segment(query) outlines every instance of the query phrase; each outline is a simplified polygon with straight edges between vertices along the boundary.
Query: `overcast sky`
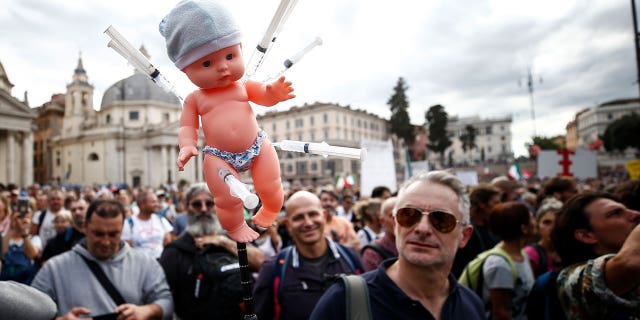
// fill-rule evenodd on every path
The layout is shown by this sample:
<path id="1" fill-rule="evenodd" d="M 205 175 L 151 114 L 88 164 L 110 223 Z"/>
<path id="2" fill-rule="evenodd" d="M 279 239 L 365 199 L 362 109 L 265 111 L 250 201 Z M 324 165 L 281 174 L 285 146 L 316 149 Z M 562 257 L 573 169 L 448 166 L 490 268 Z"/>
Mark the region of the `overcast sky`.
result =
<path id="1" fill-rule="evenodd" d="M 490 118 L 512 116 L 513 147 L 516 155 L 525 154 L 524 144 L 533 133 L 530 98 L 526 86 L 527 71 L 530 67 L 536 80 L 534 95 L 537 133 L 549 136 L 565 133 L 565 127 L 578 110 L 616 99 L 638 96 L 630 1 L 624 0 L 460 0 L 456 1 L 436 0 L 301 0 L 294 9 L 261 71 L 268 74 L 278 71 L 283 61 L 319 36 L 324 42 L 285 74 L 293 82 L 297 98 L 274 106 L 278 111 L 306 103 L 329 102 L 366 110 L 388 119 L 390 114 L 387 102 L 399 77 L 404 77 L 408 86 L 411 121 L 415 124 L 424 124 L 426 111 L 431 105 L 442 104 L 450 115 Z M 167 57 L 164 40 L 158 31 L 158 24 L 177 2 L 164 0 L 0 0 L 0 60 L 14 86 L 12 94 L 22 100 L 24 90 L 28 90 L 30 106 L 41 106 L 55 93 L 64 93 L 75 69 L 80 51 L 90 81 L 95 87 L 95 106 L 99 108 L 103 92 L 115 82 L 132 74 L 132 68 L 114 51 L 106 46 L 109 38 L 102 32 L 111 24 L 137 47 L 143 44 L 151 55 L 151 60 L 184 97 L 195 88 Z M 261 38 L 280 0 L 223 0 L 242 28 L 246 61 Z M 266 108 L 256 107 L 256 113 L 264 112 Z"/>

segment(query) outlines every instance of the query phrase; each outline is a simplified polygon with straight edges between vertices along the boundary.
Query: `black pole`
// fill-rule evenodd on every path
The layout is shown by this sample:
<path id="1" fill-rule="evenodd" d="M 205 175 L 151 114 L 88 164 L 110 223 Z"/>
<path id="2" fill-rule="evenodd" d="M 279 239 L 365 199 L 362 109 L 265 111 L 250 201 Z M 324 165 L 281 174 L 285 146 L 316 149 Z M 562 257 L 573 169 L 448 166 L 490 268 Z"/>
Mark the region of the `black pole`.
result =
<path id="1" fill-rule="evenodd" d="M 243 290 L 243 298 L 245 309 L 245 313 L 244 320 L 257 320 L 258 318 L 254 310 L 254 302 L 252 292 L 252 276 L 249 268 L 247 251 L 246 247 L 246 243 L 237 242 L 237 248 L 240 268 L 241 276 L 241 283 Z"/>
<path id="2" fill-rule="evenodd" d="M 633 29 L 635 44 L 636 60 L 637 72 L 637 76 L 636 83 L 638 84 L 639 92 L 639 96 L 640 94 L 640 44 L 638 31 L 638 27 L 636 11 L 635 0 L 631 0 L 632 12 L 633 23 L 634 29 Z"/>

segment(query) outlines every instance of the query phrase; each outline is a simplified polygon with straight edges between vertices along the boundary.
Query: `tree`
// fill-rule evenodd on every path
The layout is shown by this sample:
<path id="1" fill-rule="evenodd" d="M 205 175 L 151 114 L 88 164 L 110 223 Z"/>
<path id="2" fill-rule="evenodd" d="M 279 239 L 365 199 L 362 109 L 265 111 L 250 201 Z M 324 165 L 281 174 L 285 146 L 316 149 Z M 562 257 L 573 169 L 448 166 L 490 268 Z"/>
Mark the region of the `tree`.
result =
<path id="1" fill-rule="evenodd" d="M 559 150 L 563 147 L 559 145 L 553 140 L 554 139 L 541 136 L 535 136 L 532 138 L 532 142 L 525 143 L 525 147 L 526 147 L 530 154 L 530 159 L 536 159 L 538 150 Z"/>
<path id="2" fill-rule="evenodd" d="M 475 143 L 476 138 L 477 134 L 477 129 L 471 125 L 467 125 L 466 127 L 465 125 L 464 131 L 460 136 L 459 138 L 462 144 L 462 148 L 465 153 L 468 149 L 470 151 L 478 146 Z"/>
<path id="3" fill-rule="evenodd" d="M 398 137 L 403 139 L 406 145 L 410 146 L 415 141 L 414 129 L 410 122 L 408 111 L 409 105 L 406 95 L 406 91 L 408 88 L 405 83 L 404 79 L 400 77 L 397 82 L 396 86 L 394 88 L 394 93 L 389 99 L 387 103 L 390 107 L 391 111 L 391 116 L 390 120 L 391 126 L 391 133 L 395 134 Z"/>
<path id="4" fill-rule="evenodd" d="M 640 148 L 640 114 L 632 113 L 610 123 L 605 130 L 604 135 L 600 138 L 603 140 L 605 149 L 610 152 L 617 151 L 623 152 L 627 147 L 636 148 Z"/>
<path id="5" fill-rule="evenodd" d="M 426 124 L 429 128 L 429 142 L 427 143 L 427 147 L 435 152 L 439 153 L 440 155 L 441 164 L 444 164 L 444 154 L 446 150 L 452 143 L 447 132 L 448 115 L 443 106 L 441 105 L 434 105 L 429 108 L 425 115 L 426 120 Z"/>

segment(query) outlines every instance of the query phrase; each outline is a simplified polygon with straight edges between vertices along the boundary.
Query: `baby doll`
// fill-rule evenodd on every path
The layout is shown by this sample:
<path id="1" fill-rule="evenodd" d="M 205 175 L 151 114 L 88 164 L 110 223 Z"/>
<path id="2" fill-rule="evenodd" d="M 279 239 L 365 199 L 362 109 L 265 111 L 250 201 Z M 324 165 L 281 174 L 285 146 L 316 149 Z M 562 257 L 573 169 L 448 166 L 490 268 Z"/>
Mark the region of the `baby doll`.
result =
<path id="1" fill-rule="evenodd" d="M 254 241 L 259 235 L 246 224 L 243 215 L 243 205 L 240 199 L 231 195 L 229 188 L 218 174 L 219 168 L 228 168 L 237 178 L 237 173 L 250 169 L 256 191 L 262 202 L 262 207 L 252 219 L 255 224 L 261 227 L 270 227 L 282 207 L 284 198 L 277 155 L 265 132 L 259 128 L 249 101 L 265 106 L 272 106 L 279 102 L 293 98 L 291 83 L 285 81 L 283 77 L 268 85 L 249 80 L 244 84 L 240 81 L 245 71 L 240 42 L 240 32 L 226 10 L 214 1 L 186 0 L 180 2 L 160 23 L 160 32 L 166 39 L 167 51 L 170 58 L 199 89 L 186 96 L 180 121 L 179 140 L 180 149 L 177 161 L 178 169 L 183 170 L 190 157 L 198 155 L 197 146 L 199 122 L 200 117 L 207 145 L 204 149 L 204 175 L 208 186 L 214 197 L 216 212 L 222 225 L 232 238 L 240 243 Z"/>

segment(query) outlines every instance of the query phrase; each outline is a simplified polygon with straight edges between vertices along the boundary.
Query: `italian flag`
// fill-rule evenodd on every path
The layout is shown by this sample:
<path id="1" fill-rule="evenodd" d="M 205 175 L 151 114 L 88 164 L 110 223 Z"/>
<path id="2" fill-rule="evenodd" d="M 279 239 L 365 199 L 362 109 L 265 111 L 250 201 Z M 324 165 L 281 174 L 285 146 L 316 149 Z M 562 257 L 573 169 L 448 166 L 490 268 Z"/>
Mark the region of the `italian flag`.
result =
<path id="1" fill-rule="evenodd" d="M 339 175 L 336 180 L 336 187 L 338 190 L 355 185 L 355 176 L 352 174 L 348 174 L 344 175 Z"/>
<path id="2" fill-rule="evenodd" d="M 509 168 L 508 175 L 508 176 L 512 178 L 512 179 L 519 180 L 530 178 L 532 175 L 531 173 L 525 170 L 522 170 L 518 162 L 516 162 Z"/>

